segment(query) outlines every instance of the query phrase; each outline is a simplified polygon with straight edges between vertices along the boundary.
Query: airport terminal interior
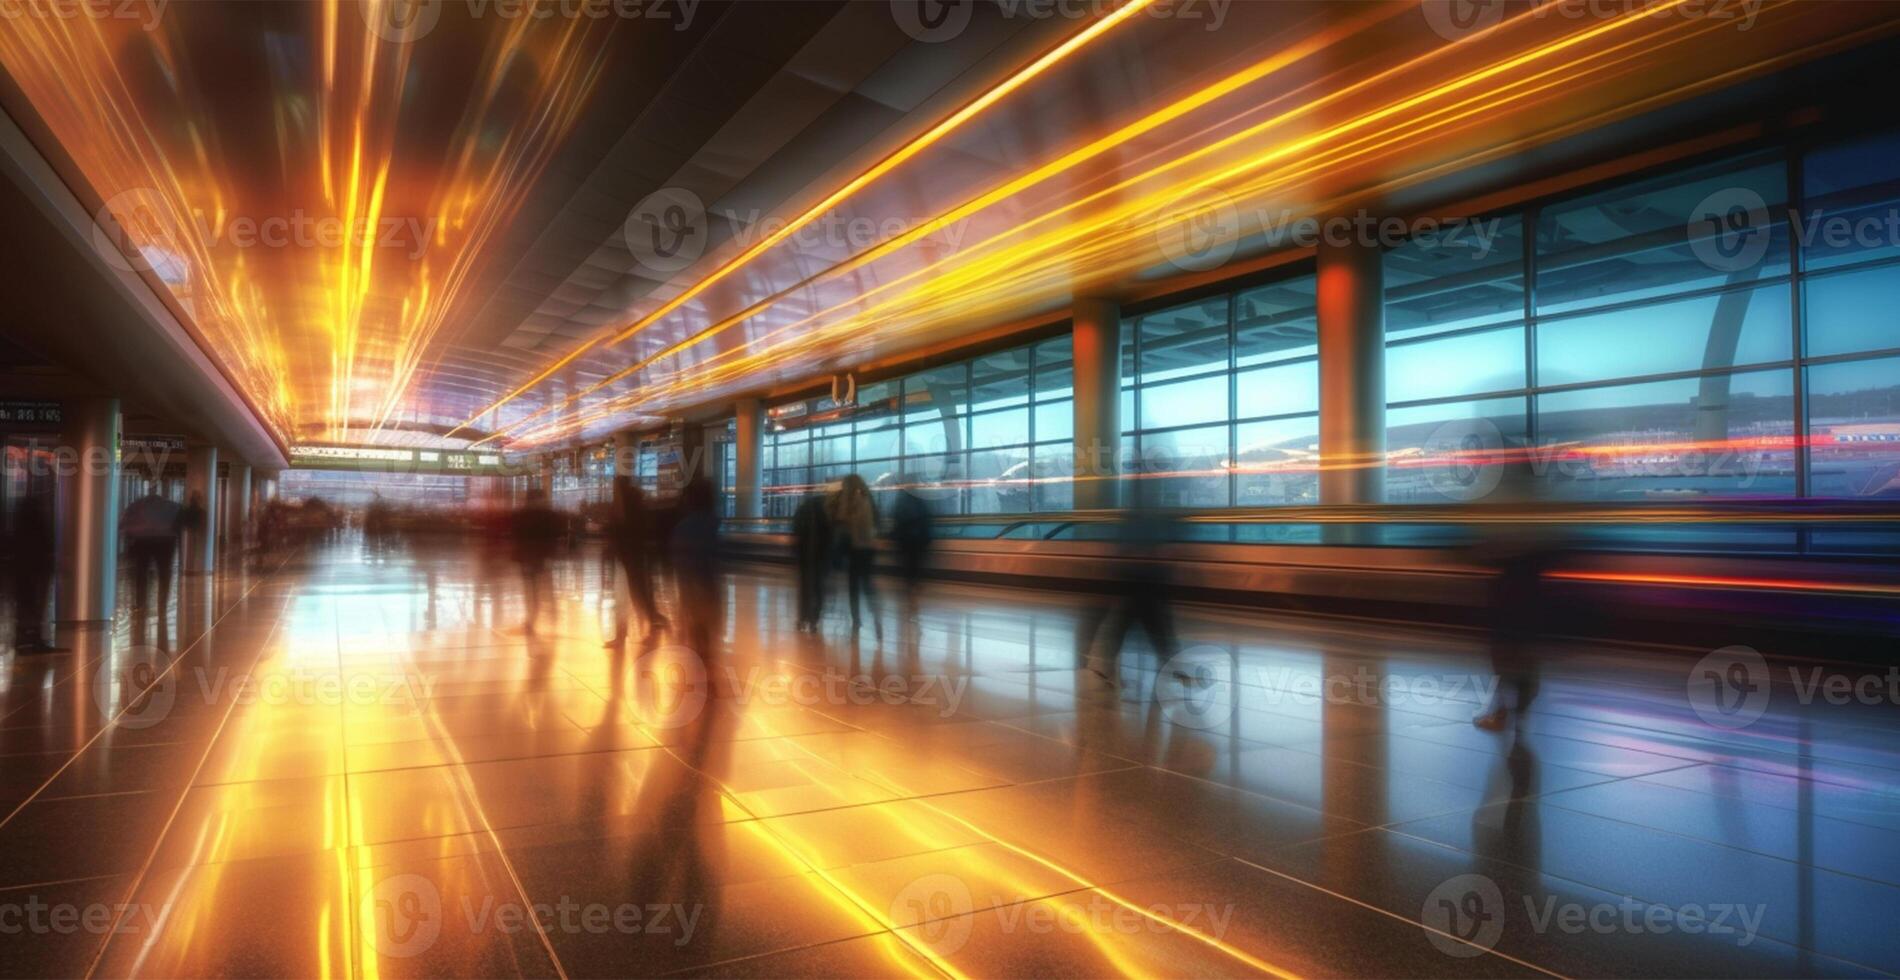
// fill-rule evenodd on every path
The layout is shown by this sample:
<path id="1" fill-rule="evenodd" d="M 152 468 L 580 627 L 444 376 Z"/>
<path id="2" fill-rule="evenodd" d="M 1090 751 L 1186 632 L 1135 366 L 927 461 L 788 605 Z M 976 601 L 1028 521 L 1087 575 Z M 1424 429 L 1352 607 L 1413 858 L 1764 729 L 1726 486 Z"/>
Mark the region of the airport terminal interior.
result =
<path id="1" fill-rule="evenodd" d="M 1900 111 L 1900 5 L 1879 0 L 0 0 L 0 977 L 1776 977 L 1900 975 Z"/>

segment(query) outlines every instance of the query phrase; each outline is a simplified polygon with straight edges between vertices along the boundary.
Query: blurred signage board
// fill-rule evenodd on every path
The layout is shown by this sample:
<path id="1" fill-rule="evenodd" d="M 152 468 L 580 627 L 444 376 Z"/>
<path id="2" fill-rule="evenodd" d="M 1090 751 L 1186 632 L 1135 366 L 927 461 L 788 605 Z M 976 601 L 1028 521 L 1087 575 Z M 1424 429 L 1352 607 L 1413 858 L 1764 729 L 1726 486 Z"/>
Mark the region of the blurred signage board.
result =
<path id="1" fill-rule="evenodd" d="M 0 425 L 17 426 L 55 426 L 63 424 L 63 412 L 60 402 L 45 400 L 0 399 Z"/>
<path id="2" fill-rule="evenodd" d="M 292 469 L 349 470 L 385 472 L 448 473 L 490 476 L 510 476 L 521 471 L 508 465 L 500 453 L 459 450 L 413 449 L 367 446 L 302 445 L 292 447 L 290 458 Z"/>

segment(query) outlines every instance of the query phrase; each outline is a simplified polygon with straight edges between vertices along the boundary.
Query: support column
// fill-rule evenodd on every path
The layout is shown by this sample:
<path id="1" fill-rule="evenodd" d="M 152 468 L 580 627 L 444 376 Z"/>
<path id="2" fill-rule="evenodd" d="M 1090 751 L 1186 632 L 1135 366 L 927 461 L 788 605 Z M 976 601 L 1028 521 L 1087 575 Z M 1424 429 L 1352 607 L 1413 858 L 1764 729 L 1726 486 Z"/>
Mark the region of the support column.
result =
<path id="1" fill-rule="evenodd" d="M 550 503 L 553 499 L 554 489 L 554 465 L 551 457 L 542 457 L 539 461 L 539 467 L 537 475 L 537 486 Z"/>
<path id="2" fill-rule="evenodd" d="M 121 420 L 119 401 L 110 397 L 68 401 L 62 405 L 65 420 L 64 447 L 73 451 L 70 468 L 61 459 L 60 506 L 56 519 L 58 547 L 55 620 L 61 622 L 99 622 L 113 619 L 117 579 Z"/>
<path id="3" fill-rule="evenodd" d="M 218 452 L 215 446 L 192 446 L 187 450 L 186 469 L 186 507 L 201 507 L 203 516 L 200 528 L 187 531 L 184 537 L 184 571 L 188 574 L 208 574 L 216 568 L 216 553 L 217 478 Z"/>
<path id="4" fill-rule="evenodd" d="M 759 399 L 740 399 L 735 406 L 736 429 L 735 434 L 735 516 L 740 519 L 755 519 L 763 516 L 762 477 L 762 460 L 764 445 L 764 407 Z"/>
<path id="5" fill-rule="evenodd" d="M 250 465 L 233 460 L 228 466 L 226 488 L 230 494 L 226 506 L 226 524 L 224 532 L 227 545 L 234 553 L 242 554 L 246 546 L 249 530 L 250 506 L 252 498 L 252 473 Z"/>
<path id="6" fill-rule="evenodd" d="M 1385 411 L 1384 332 L 1382 253 L 1377 247 L 1354 242 L 1343 246 L 1323 243 L 1318 248 L 1317 306 L 1320 386 L 1320 499 L 1322 504 L 1376 504 L 1384 501 Z"/>
<path id="7" fill-rule="evenodd" d="M 1076 510 L 1109 509 L 1120 506 L 1121 496 L 1117 462 L 1121 440 L 1120 397 L 1121 318 L 1118 303 L 1098 298 L 1079 298 L 1074 302 L 1072 316 L 1074 372 L 1074 450 L 1073 505 Z"/>

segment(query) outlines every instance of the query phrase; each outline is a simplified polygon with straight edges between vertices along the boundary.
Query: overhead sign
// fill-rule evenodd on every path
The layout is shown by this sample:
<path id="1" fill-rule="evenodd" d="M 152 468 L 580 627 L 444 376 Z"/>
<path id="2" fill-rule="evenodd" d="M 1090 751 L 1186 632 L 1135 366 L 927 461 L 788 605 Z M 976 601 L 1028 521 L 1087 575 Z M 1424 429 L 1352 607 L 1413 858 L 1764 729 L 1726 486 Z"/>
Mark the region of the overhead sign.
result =
<path id="1" fill-rule="evenodd" d="M 456 473 L 472 475 L 514 475 L 518 470 L 507 465 L 500 453 L 458 450 L 413 449 L 367 446 L 304 445 L 292 447 L 290 458 L 292 469 L 348 470 L 387 472 Z"/>
<path id="2" fill-rule="evenodd" d="M 0 403 L 0 425 L 29 425 L 34 426 L 59 425 L 63 423 L 63 412 L 59 401 L 3 399 Z"/>

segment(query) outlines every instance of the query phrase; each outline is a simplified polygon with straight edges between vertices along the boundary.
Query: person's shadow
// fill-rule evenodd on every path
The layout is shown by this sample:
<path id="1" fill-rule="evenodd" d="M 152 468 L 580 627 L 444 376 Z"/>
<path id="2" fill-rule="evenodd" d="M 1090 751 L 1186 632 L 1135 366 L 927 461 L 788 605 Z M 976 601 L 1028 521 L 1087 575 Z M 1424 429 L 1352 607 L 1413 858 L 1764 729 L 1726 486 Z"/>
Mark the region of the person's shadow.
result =
<path id="1" fill-rule="evenodd" d="M 1485 804 L 1473 812 L 1472 839 L 1477 853 L 1533 869 L 1541 867 L 1541 818 L 1537 797 L 1539 786 L 1537 759 L 1525 736 L 1518 732 L 1500 765 L 1494 766 L 1485 789 Z"/>

